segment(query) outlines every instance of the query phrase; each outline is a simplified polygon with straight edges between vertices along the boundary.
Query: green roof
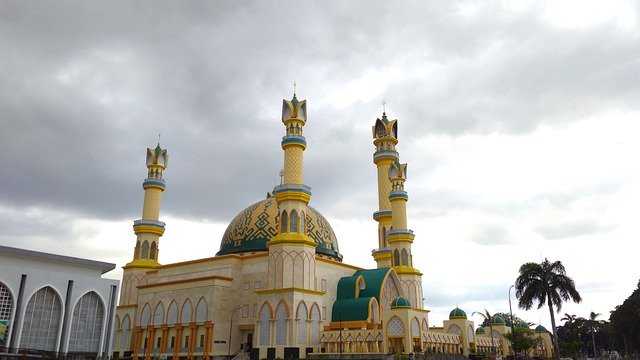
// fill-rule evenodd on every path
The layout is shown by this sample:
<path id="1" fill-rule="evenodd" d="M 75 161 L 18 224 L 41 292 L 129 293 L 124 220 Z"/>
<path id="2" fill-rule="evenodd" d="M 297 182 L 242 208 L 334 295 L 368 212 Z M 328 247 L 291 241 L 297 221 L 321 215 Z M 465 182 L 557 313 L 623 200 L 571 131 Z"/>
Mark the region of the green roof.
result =
<path id="1" fill-rule="evenodd" d="M 402 296 L 400 296 L 398 297 L 392 301 L 390 306 L 392 309 L 395 308 L 411 308 L 411 305 L 409 300 Z"/>
<path id="2" fill-rule="evenodd" d="M 360 270 L 356 271 L 352 276 L 343 277 L 339 279 L 337 286 L 337 298 L 332 307 L 332 322 L 344 321 L 367 320 L 369 316 L 369 305 L 374 297 L 379 303 L 379 298 L 384 279 L 391 270 L 388 268 L 377 268 L 379 269 Z"/>
<path id="3" fill-rule="evenodd" d="M 494 315 L 492 319 L 492 324 L 498 324 L 496 325 L 505 324 L 505 320 L 500 316 L 498 315 Z"/>
<path id="4" fill-rule="evenodd" d="M 534 331 L 537 333 L 544 333 L 548 332 L 546 328 L 544 326 L 540 325 L 538 325 L 535 329 Z"/>
<path id="5" fill-rule="evenodd" d="M 529 325 L 524 321 L 520 321 L 522 322 L 517 323 L 515 327 L 519 329 L 529 329 Z"/>
<path id="6" fill-rule="evenodd" d="M 449 319 L 467 319 L 467 317 L 466 313 L 462 310 L 459 308 L 457 307 L 451 311 L 449 315 Z"/>
<path id="7" fill-rule="evenodd" d="M 485 329 L 481 326 L 477 328 L 475 332 L 477 334 L 485 334 Z"/>
<path id="8" fill-rule="evenodd" d="M 334 322 L 344 321 L 367 320 L 369 313 L 369 304 L 372 298 L 373 297 L 360 297 L 362 298 L 339 299 L 335 301 L 332 307 L 332 316 L 331 321 Z"/>
<path id="9" fill-rule="evenodd" d="M 383 282 L 387 274 L 390 270 L 390 268 L 379 268 L 377 269 L 359 270 L 354 273 L 353 277 L 362 276 L 364 280 L 366 285 L 364 289 L 359 293 L 359 297 L 375 297 L 378 302 L 381 302 L 379 297 Z"/>

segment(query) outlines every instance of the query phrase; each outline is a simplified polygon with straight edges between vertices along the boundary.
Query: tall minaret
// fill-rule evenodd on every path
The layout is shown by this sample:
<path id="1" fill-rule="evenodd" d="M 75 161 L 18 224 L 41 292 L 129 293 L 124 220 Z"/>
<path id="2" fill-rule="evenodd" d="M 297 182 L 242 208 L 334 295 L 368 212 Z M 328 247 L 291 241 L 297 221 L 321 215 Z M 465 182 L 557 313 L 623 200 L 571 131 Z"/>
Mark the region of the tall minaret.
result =
<path id="1" fill-rule="evenodd" d="M 406 203 L 408 200 L 408 195 L 404 188 L 404 183 L 407 177 L 407 164 L 402 164 L 395 160 L 389 167 L 388 178 L 391 184 L 391 190 L 388 196 L 390 202 L 392 217 L 392 229 L 387 232 L 386 240 L 389 245 L 392 252 L 392 265 L 400 280 L 404 293 L 415 308 L 423 309 L 423 296 L 421 274 L 417 269 L 413 267 L 412 260 L 411 246 L 414 239 L 414 232 L 407 227 Z"/>
<path id="2" fill-rule="evenodd" d="M 392 219 L 390 202 L 388 196 L 391 190 L 391 184 L 388 178 L 389 169 L 391 164 L 398 160 L 398 154 L 394 147 L 398 144 L 397 133 L 397 120 L 393 120 L 389 121 L 384 111 L 381 119 L 376 119 L 375 124 L 372 128 L 373 142 L 376 148 L 373 158 L 374 163 L 377 167 L 379 210 L 373 213 L 373 217 L 378 223 L 378 248 L 372 251 L 372 255 L 377 263 L 378 268 L 392 266 L 392 254 L 386 239 L 386 234 L 390 230 Z"/>
<path id="3" fill-rule="evenodd" d="M 299 101 L 294 93 L 292 100 L 283 100 L 282 115 L 282 121 L 285 127 L 285 135 L 282 139 L 281 146 L 284 152 L 284 160 L 282 184 L 274 188 L 274 195 L 278 205 L 279 215 L 278 234 L 267 243 L 270 257 L 269 264 L 268 285 L 270 289 L 283 288 L 292 288 L 314 290 L 315 286 L 315 251 L 316 243 L 306 232 L 306 224 L 305 213 L 308 209 L 307 205 L 311 197 L 310 187 L 303 185 L 303 156 L 306 145 L 306 141 L 303 135 L 303 128 L 306 123 L 307 115 L 306 100 Z M 284 261 L 288 254 L 297 254 L 303 266 L 301 271 L 297 261 L 298 269 L 294 268 L 294 261 Z"/>
<path id="4" fill-rule="evenodd" d="M 147 148 L 146 165 L 148 169 L 148 175 L 142 186 L 145 193 L 141 219 L 134 221 L 133 229 L 137 238 L 132 261 L 124 265 L 123 283 L 120 298 L 120 305 L 136 304 L 137 299 L 137 285 L 146 283 L 146 270 L 158 267 L 159 239 L 163 234 L 165 229 L 165 223 L 159 220 L 160 207 L 162 194 L 165 189 L 165 183 L 163 177 L 163 171 L 167 168 L 168 158 L 167 150 L 160 147 L 159 142 L 155 149 Z"/>

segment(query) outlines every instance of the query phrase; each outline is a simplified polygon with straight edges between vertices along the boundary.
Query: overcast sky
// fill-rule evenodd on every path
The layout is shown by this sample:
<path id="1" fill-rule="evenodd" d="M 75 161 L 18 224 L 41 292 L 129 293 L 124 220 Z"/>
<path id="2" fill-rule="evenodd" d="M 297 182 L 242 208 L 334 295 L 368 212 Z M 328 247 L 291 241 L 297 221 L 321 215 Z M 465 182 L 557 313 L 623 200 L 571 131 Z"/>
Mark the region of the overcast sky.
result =
<path id="1" fill-rule="evenodd" d="M 414 262 L 423 274 L 425 302 L 433 325 L 439 325 L 456 305 L 467 311 L 509 312 L 508 291 L 522 263 L 561 260 L 582 295 L 583 304 L 567 304 L 561 311 L 585 317 L 593 310 L 607 316 L 633 292 L 640 278 L 637 244 L 639 238 L 640 174 L 638 163 L 640 124 L 640 33 L 638 1 L 529 1 L 481 2 L 474 1 L 196 2 L 95 2 L 1 1 L 0 12 L 0 244 L 112 262 L 119 267 L 107 276 L 119 279 L 122 265 L 130 260 L 135 239 L 131 222 L 140 217 L 143 195 L 141 184 L 146 175 L 145 150 L 160 141 L 170 154 L 161 218 L 168 226 L 160 245 L 161 264 L 215 255 L 227 224 L 241 209 L 262 198 L 276 183 L 283 162 L 280 141 L 285 131 L 280 120 L 281 100 L 291 97 L 295 80 L 299 99 L 307 99 L 309 116 L 306 128 L 305 183 L 313 189 L 312 204 L 333 224 L 345 262 L 368 268 L 376 267 L 369 251 L 377 246 L 376 225 L 370 215 L 378 208 L 371 128 L 385 101 L 389 118 L 398 119 L 400 161 L 408 163 L 408 226 L 415 231 Z M 549 327 L 548 310 L 518 310 L 513 296 L 515 315 Z"/>

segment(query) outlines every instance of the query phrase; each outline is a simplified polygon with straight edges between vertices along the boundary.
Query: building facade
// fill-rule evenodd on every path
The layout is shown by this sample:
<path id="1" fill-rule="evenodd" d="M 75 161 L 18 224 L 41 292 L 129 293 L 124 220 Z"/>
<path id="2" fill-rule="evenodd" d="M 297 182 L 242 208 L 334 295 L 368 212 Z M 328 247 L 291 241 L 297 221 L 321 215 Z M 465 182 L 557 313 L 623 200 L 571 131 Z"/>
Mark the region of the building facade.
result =
<path id="1" fill-rule="evenodd" d="M 160 219 L 161 198 L 165 189 L 164 172 L 168 165 L 168 152 L 158 144 L 154 149 L 147 149 L 147 178 L 143 181 L 144 197 L 142 217 L 133 224 L 136 240 L 131 261 L 125 265 L 115 327 L 114 357 L 192 359 L 208 359 L 214 356 L 247 353 L 253 358 L 306 358 L 309 354 L 332 353 L 405 353 L 428 351 L 467 354 L 487 348 L 500 348 L 508 354 L 508 344 L 502 337 L 491 340 L 475 331 L 473 322 L 460 318 L 451 318 L 452 326 L 431 329 L 423 303 L 422 274 L 413 260 L 411 249 L 415 237 L 408 225 L 406 207 L 409 197 L 403 186 L 407 178 L 407 164 L 400 162 L 396 148 L 398 123 L 383 114 L 372 127 L 374 149 L 373 160 L 377 170 L 379 207 L 372 215 L 378 226 L 378 239 L 371 239 L 372 255 L 377 265 L 376 269 L 364 269 L 344 263 L 335 234 L 327 220 L 311 205 L 311 188 L 304 184 L 304 152 L 307 146 L 303 132 L 307 119 L 307 102 L 294 97 L 282 103 L 283 138 L 280 145 L 283 151 L 283 167 L 281 183 L 268 192 L 266 197 L 241 211 L 230 223 L 221 240 L 219 251 L 214 256 L 184 262 L 162 265 L 158 262 L 159 244 L 165 225 Z"/>
<path id="2" fill-rule="evenodd" d="M 114 264 L 9 247 L 0 245 L 0 353 L 35 352 L 53 354 L 66 354 L 69 359 L 77 358 L 107 356 L 111 354 L 112 337 L 118 287 L 118 281 L 102 278 L 103 274 L 115 268 Z"/>

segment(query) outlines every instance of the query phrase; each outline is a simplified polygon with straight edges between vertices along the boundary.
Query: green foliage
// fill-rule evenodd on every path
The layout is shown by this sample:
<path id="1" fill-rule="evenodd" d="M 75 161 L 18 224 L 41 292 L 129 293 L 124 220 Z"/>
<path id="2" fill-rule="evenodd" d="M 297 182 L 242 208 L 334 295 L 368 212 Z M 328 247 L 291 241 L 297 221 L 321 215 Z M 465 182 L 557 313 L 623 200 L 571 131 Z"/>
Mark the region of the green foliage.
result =
<path id="1" fill-rule="evenodd" d="M 540 344 L 540 338 L 536 337 L 534 331 L 530 329 L 515 328 L 513 333 L 509 332 L 509 333 L 504 334 L 504 337 L 511 342 L 513 350 L 517 354 L 526 355 L 537 346 Z"/>
<path id="2" fill-rule="evenodd" d="M 631 354 L 640 351 L 640 281 L 637 287 L 629 297 L 622 304 L 618 306 L 611 312 L 610 319 L 613 347 L 624 354 Z"/>

